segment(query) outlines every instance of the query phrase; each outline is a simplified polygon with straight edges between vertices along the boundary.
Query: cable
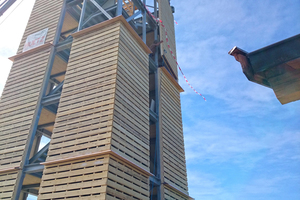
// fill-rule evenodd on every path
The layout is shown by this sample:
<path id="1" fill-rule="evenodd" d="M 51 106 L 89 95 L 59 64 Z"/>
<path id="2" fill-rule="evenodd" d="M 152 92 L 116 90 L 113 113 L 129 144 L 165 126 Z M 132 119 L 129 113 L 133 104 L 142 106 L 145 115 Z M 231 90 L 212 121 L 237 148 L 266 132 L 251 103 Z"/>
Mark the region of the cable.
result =
<path id="1" fill-rule="evenodd" d="M 0 23 L 0 27 L 3 23 L 4 21 L 5 23 L 5 21 L 15 10 L 24 0 L 21 0 L 19 4 L 13 9 L 11 13 L 10 12 L 6 18 L 4 18 L 4 20 Z"/>

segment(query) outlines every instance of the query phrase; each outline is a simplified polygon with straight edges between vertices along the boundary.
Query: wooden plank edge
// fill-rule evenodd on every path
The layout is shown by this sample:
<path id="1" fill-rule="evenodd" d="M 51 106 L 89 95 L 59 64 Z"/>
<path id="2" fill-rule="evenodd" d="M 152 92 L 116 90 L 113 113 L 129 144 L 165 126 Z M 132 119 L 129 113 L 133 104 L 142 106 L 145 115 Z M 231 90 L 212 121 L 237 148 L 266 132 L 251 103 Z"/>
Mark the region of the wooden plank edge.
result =
<path id="1" fill-rule="evenodd" d="M 83 35 L 93 31 L 98 30 L 103 27 L 118 21 L 122 22 L 125 26 L 131 33 L 134 38 L 135 38 L 145 51 L 148 54 L 152 53 L 152 52 L 149 48 L 143 41 L 135 31 L 126 20 L 122 15 L 120 15 L 118 16 L 113 18 L 92 26 L 84 29 L 78 32 L 71 34 L 74 38 L 79 37 Z"/>
<path id="2" fill-rule="evenodd" d="M 49 46 L 53 46 L 52 42 L 48 42 L 48 43 L 42 45 L 27 51 L 23 52 L 11 57 L 8 58 L 12 61 L 13 61 L 18 58 L 22 57 L 35 53 L 39 51 L 41 51 L 45 49 L 51 47 Z"/>
<path id="3" fill-rule="evenodd" d="M 155 175 L 151 173 L 145 169 L 139 166 L 138 166 L 129 160 L 125 158 L 117 153 L 113 151 L 112 150 L 110 154 L 121 160 L 127 164 L 141 172 L 146 175 L 150 176 L 154 176 Z"/>
<path id="4" fill-rule="evenodd" d="M 0 171 L 0 174 L 3 174 L 4 173 L 17 171 L 21 169 L 20 167 L 14 167 L 12 168 L 1 169 Z"/>
<path id="5" fill-rule="evenodd" d="M 179 91 L 180 92 L 184 92 L 183 88 L 178 84 L 178 83 L 171 75 L 167 70 L 165 67 L 161 67 L 162 71 L 174 85 Z"/>
<path id="6" fill-rule="evenodd" d="M 187 193 L 179 189 L 170 183 L 166 182 L 162 183 L 165 184 L 163 185 L 170 189 L 186 197 L 190 200 L 194 200 L 194 198 L 190 197 Z"/>
<path id="7" fill-rule="evenodd" d="M 40 163 L 40 164 L 45 165 L 51 165 L 63 163 L 72 161 L 82 159 L 99 156 L 104 155 L 110 155 L 115 157 L 121 160 L 135 169 L 144 174 L 148 176 L 154 176 L 154 175 L 145 169 L 139 166 L 138 166 L 117 153 L 111 150 L 105 150 L 99 152 L 83 155 L 71 157 L 65 159 L 61 159 L 50 161 L 48 161 Z"/>

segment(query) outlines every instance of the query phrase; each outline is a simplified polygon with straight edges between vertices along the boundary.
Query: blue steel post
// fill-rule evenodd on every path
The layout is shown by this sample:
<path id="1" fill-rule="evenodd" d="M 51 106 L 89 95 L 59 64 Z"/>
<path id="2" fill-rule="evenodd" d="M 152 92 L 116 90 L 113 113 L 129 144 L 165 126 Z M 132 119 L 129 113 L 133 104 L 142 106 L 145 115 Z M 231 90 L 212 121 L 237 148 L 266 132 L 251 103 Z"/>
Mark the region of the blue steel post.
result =
<path id="1" fill-rule="evenodd" d="M 123 10 L 122 0 L 117 0 L 117 10 L 116 14 L 117 16 L 122 15 L 122 8 Z"/>
<path id="2" fill-rule="evenodd" d="M 146 44 L 146 12 L 145 8 L 142 12 L 143 16 L 142 23 L 142 38 L 144 43 Z M 143 0 L 143 4 L 146 5 L 146 0 Z"/>
<path id="3" fill-rule="evenodd" d="M 161 183 L 163 179 L 161 171 L 162 163 L 161 154 L 160 149 L 161 151 L 160 128 L 160 87 L 159 83 L 158 64 L 158 46 L 155 48 L 157 48 L 155 52 L 155 63 L 157 67 L 155 71 L 155 101 L 157 118 L 156 125 L 156 142 L 155 146 L 156 150 L 155 150 L 157 155 L 156 158 L 157 167 L 156 172 L 156 176 L 159 180 L 160 185 L 158 185 L 157 190 L 157 200 L 161 200 L 163 196 L 163 184 Z M 154 34 L 154 40 L 158 40 L 158 24 L 155 25 Z M 158 14 L 157 11 L 157 4 L 156 0 L 154 0 L 154 15 L 157 19 Z"/>
<path id="4" fill-rule="evenodd" d="M 84 0 L 83 3 L 83 4 L 82 8 L 79 22 L 77 31 L 80 31 L 81 29 L 81 27 L 84 19 L 86 4 L 87 4 L 87 0 Z"/>
<path id="5" fill-rule="evenodd" d="M 23 181 L 25 177 L 26 172 L 25 171 L 25 166 L 29 163 L 29 159 L 35 135 L 37 129 L 40 116 L 42 109 L 42 101 L 43 97 L 45 97 L 47 90 L 53 63 L 54 63 L 55 53 L 55 45 L 58 43 L 62 26 L 64 20 L 66 9 L 66 0 L 64 0 L 60 17 L 55 35 L 55 37 L 53 43 L 54 46 L 51 46 L 50 54 L 41 88 L 37 103 L 36 109 L 34 115 L 28 135 L 27 142 L 25 146 L 25 148 L 22 159 L 19 173 L 16 181 L 16 185 L 12 196 L 12 199 L 17 200 L 19 199 L 22 188 Z"/>

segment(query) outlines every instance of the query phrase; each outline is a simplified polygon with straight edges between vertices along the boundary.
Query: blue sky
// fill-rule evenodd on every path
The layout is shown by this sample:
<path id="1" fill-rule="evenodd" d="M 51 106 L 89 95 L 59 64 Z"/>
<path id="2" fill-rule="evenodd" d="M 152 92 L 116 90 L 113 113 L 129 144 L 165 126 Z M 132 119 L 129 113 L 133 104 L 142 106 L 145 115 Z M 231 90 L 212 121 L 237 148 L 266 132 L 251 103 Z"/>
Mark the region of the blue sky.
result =
<path id="1" fill-rule="evenodd" d="M 280 104 L 272 90 L 248 81 L 242 72 L 240 64 L 231 56 L 226 53 L 233 47 L 237 46 L 249 52 L 271 44 L 300 33 L 300 1 L 296 0 L 278 1 L 280 0 L 247 1 L 229 0 L 231 1 L 214 0 L 188 1 L 171 0 L 176 9 L 175 18 L 179 25 L 176 28 L 178 62 L 192 85 L 207 98 L 206 103 L 189 88 L 180 76 L 180 83 L 185 90 L 182 94 L 182 107 L 189 189 L 190 195 L 196 199 L 207 200 L 280 200 L 284 199 L 295 200 L 300 199 L 300 101 L 284 105 Z"/>
<path id="2" fill-rule="evenodd" d="M 248 81 L 242 72 L 240 65 L 233 57 L 226 54 L 232 47 L 237 46 L 249 52 L 263 47 L 300 33 L 300 0 L 256 0 L 252 1 L 240 0 L 192 0 L 188 1 L 172 0 L 171 3 L 176 9 L 174 16 L 179 25 L 176 25 L 176 34 L 178 62 L 192 85 L 207 98 L 206 102 L 188 87 L 180 76 L 180 83 L 185 91 L 182 95 L 182 108 L 185 142 L 189 187 L 190 196 L 200 200 L 300 200 L 300 101 L 283 105 L 277 100 L 272 90 Z M 33 0 L 25 0 L 7 20 L 0 25 L 0 92 L 3 88 L 12 63 L 6 58 L 15 54 L 29 15 Z M 2 15 L 0 22 L 4 19 Z"/>

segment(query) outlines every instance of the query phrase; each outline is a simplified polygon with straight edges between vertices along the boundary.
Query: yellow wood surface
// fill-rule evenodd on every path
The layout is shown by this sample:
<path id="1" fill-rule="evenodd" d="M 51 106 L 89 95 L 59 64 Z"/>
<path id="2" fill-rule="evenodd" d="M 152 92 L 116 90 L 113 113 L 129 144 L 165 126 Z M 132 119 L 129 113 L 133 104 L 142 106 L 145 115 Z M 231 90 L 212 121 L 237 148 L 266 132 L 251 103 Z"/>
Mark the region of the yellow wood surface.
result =
<path id="1" fill-rule="evenodd" d="M 162 150 L 163 162 L 163 166 L 164 178 L 182 190 L 187 192 L 187 180 L 186 167 L 184 145 L 181 113 L 180 94 L 180 89 L 170 78 L 163 69 L 160 69 L 160 73 L 161 107 L 161 128 L 163 148 Z"/>
<path id="2" fill-rule="evenodd" d="M 114 102 L 116 82 L 118 48 L 119 38 L 119 23 L 117 22 L 101 29 L 92 31 L 84 35 L 80 35 L 74 39 L 72 46 L 61 97 L 51 141 L 48 154 L 47 161 L 51 161 L 75 156 L 84 155 L 110 149 Z"/>
<path id="3" fill-rule="evenodd" d="M 173 190 L 168 187 L 166 187 L 164 188 L 165 194 L 164 193 L 165 197 L 165 200 L 175 200 L 173 199 L 180 200 L 189 200 L 190 198 L 186 196 L 181 194 L 176 191 Z"/>
<path id="4" fill-rule="evenodd" d="M 10 173 L 0 173 L 0 199 L 10 199 L 11 196 L 14 189 L 15 184 L 18 173 L 19 172 L 12 172 Z"/>
<path id="5" fill-rule="evenodd" d="M 161 55 L 164 55 L 171 68 L 175 74 L 176 78 L 178 76 L 176 60 L 173 57 L 168 47 L 168 44 L 169 44 L 172 51 L 176 58 L 177 58 L 176 49 L 175 36 L 174 23 L 174 19 L 172 11 L 168 0 L 158 0 L 159 4 L 159 17 L 163 22 L 165 29 L 160 23 L 160 40 L 163 40 L 163 43 L 161 45 Z M 167 32 L 169 43 L 166 42 L 166 40 L 165 27 L 167 30 Z"/>
<path id="6" fill-rule="evenodd" d="M 38 52 L 32 52 L 32 54 L 27 54 L 23 56 L 15 58 L 6 84 L 4 88 L 0 102 L 0 139 L 1 137 L 0 146 L 0 169 L 2 169 L 19 166 L 21 161 L 26 142 L 36 106 L 49 56 L 50 46 L 47 48 L 43 48 Z"/>
<path id="7" fill-rule="evenodd" d="M 117 80 L 114 113 L 114 118 L 112 138 L 112 150 L 117 151 L 122 156 L 139 166 L 149 170 L 149 96 L 148 92 L 149 88 L 148 63 L 148 57 L 147 53 L 136 39 L 123 23 L 122 23 L 120 31 L 120 38 L 118 59 Z"/>
<path id="8" fill-rule="evenodd" d="M 108 189 L 106 194 L 116 198 L 137 199 L 149 199 L 149 184 L 148 177 L 142 174 L 135 169 L 133 169 L 122 161 L 117 158 L 112 156 L 109 161 L 108 180 L 107 184 L 109 189 Z"/>
<path id="9" fill-rule="evenodd" d="M 60 198 L 85 199 L 104 199 L 106 190 L 108 168 L 109 156 L 99 156 L 92 158 L 81 159 L 69 162 L 59 163 L 61 164 L 46 165 L 44 170 L 40 189 L 38 199 Z"/>
<path id="10" fill-rule="evenodd" d="M 22 53 L 23 47 L 28 35 L 35 33 L 48 27 L 48 31 L 45 43 L 53 41 L 60 15 L 61 9 L 62 9 L 63 1 L 59 0 L 54 0 L 50 1 L 44 0 L 36 0 L 30 17 L 26 28 L 19 47 L 18 52 L 18 53 Z"/>

